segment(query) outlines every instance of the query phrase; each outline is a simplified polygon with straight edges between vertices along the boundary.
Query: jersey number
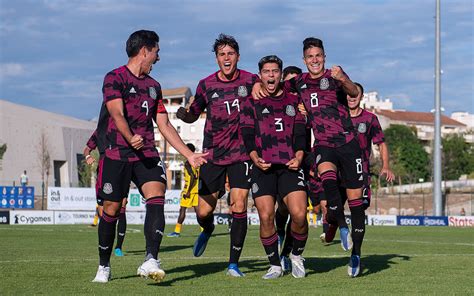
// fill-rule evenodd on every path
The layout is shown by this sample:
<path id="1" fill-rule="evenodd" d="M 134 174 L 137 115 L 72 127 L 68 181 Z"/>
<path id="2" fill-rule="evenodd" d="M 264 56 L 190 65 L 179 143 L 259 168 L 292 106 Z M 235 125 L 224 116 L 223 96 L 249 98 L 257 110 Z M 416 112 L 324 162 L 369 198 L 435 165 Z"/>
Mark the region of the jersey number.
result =
<path id="1" fill-rule="evenodd" d="M 363 172 L 362 165 L 362 160 L 361 158 L 357 158 L 356 161 L 356 165 L 357 173 L 359 174 Z"/>
<path id="2" fill-rule="evenodd" d="M 231 107 L 237 108 L 238 112 L 240 112 L 239 99 L 235 99 L 231 104 L 230 101 L 225 101 L 227 111 L 230 116 L 231 113 Z"/>
<path id="3" fill-rule="evenodd" d="M 146 116 L 148 116 L 149 110 L 148 101 L 144 101 L 141 106 L 141 107 L 146 109 Z"/>
<path id="4" fill-rule="evenodd" d="M 318 105 L 318 94 L 316 93 L 311 93 L 310 97 L 311 95 L 310 103 L 311 101 L 311 107 L 317 107 Z"/>
<path id="5" fill-rule="evenodd" d="M 275 123 L 276 131 L 279 132 L 283 131 L 283 127 L 282 118 L 275 118 Z"/>

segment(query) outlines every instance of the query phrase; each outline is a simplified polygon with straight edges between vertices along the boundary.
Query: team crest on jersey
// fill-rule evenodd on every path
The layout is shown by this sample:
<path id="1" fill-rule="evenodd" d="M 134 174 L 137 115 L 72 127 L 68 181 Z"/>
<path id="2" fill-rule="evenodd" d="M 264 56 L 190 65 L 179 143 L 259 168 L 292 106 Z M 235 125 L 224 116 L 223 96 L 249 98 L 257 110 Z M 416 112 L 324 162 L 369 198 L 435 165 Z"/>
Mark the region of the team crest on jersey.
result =
<path id="1" fill-rule="evenodd" d="M 253 183 L 252 186 L 252 192 L 254 193 L 258 192 L 259 188 L 259 186 L 255 183 Z"/>
<path id="2" fill-rule="evenodd" d="M 321 90 L 325 90 L 329 88 L 329 80 L 326 78 L 322 78 L 320 81 L 320 88 Z"/>
<path id="3" fill-rule="evenodd" d="M 103 192 L 106 194 L 111 194 L 113 191 L 112 184 L 110 183 L 105 183 L 103 187 Z"/>
<path id="4" fill-rule="evenodd" d="M 152 99 L 156 100 L 157 98 L 157 93 L 155 87 L 149 87 L 149 95 Z"/>
<path id="5" fill-rule="evenodd" d="M 244 86 L 239 86 L 238 89 L 238 95 L 241 97 L 246 97 L 248 94 L 247 88 Z"/>
<path id="6" fill-rule="evenodd" d="M 359 123 L 358 128 L 358 132 L 360 133 L 364 133 L 368 130 L 367 129 L 366 123 Z"/>
<path id="7" fill-rule="evenodd" d="M 296 115 L 296 112 L 294 106 L 290 105 L 287 105 L 286 109 L 286 113 L 288 116 L 292 116 L 292 117 Z"/>

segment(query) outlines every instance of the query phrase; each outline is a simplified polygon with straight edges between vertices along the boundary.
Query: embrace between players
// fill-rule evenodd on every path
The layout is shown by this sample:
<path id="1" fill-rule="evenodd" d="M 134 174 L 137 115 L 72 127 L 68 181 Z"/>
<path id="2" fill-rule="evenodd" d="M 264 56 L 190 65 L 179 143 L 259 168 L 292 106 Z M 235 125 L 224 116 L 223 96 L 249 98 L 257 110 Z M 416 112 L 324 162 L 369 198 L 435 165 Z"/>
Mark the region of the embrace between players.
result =
<path id="1" fill-rule="evenodd" d="M 278 237 L 274 223 L 276 201 L 290 213 L 289 235 L 291 239 L 289 259 L 293 277 L 300 278 L 306 275 L 302 254 L 308 237 L 308 224 L 306 219 L 308 170 L 312 171 L 315 178 L 320 178 L 327 202 L 327 221 L 340 228 L 341 244 L 345 251 L 353 249 L 347 273 L 355 278 L 360 272 L 360 250 L 365 230 L 364 185 L 368 185 L 368 165 L 357 139 L 358 133 L 351 120 L 346 97 L 362 97 L 361 91 L 338 66 L 325 70 L 325 55 L 322 40 L 310 37 L 303 41 L 303 59 L 309 71 L 281 83 L 283 62 L 276 56 L 266 56 L 258 62 L 260 76 L 236 68 L 240 57 L 238 42 L 231 36 L 220 34 L 213 47 L 219 70 L 199 82 L 194 100 L 188 109 L 180 108 L 176 116 L 188 124 L 196 121 L 202 112 L 206 112 L 203 145 L 203 154 L 191 152 L 170 123 L 163 102 L 160 84 L 148 75 L 159 58 L 159 38 L 155 32 L 142 30 L 132 34 L 127 41 L 128 64 L 108 73 L 104 79 L 103 92 L 104 100 L 97 129 L 98 147 L 105 151 L 99 162 L 97 186 L 97 197 L 104 200 L 103 214 L 98 226 L 100 260 L 95 282 L 106 282 L 111 278 L 110 259 L 122 198 L 127 196 L 129 183 L 133 181 L 146 201 L 146 215 L 144 229 L 146 245 L 145 261 L 138 267 L 137 274 L 160 282 L 165 276 L 158 254 L 164 232 L 164 197 L 166 185 L 166 175 L 154 143 L 153 120 L 164 137 L 194 167 L 200 167 L 199 182 L 199 198 L 196 215 L 202 230 L 193 247 L 194 257 L 202 256 L 214 229 L 214 212 L 220 192 L 228 177 L 233 222 L 230 233 L 230 253 L 227 274 L 234 277 L 244 276 L 238 266 L 247 231 L 247 199 L 250 188 L 260 217 L 260 238 L 271 265 L 263 279 L 271 279 L 281 277 L 288 267 L 282 266 L 278 249 Z M 342 184 L 351 212 L 352 236 L 346 223 L 340 190 Z M 315 142 L 310 152 L 307 148 L 307 126 L 313 131 Z M 390 181 L 393 177 L 387 159 L 383 159 L 384 171 Z M 308 168 L 303 170 L 304 161 Z"/>

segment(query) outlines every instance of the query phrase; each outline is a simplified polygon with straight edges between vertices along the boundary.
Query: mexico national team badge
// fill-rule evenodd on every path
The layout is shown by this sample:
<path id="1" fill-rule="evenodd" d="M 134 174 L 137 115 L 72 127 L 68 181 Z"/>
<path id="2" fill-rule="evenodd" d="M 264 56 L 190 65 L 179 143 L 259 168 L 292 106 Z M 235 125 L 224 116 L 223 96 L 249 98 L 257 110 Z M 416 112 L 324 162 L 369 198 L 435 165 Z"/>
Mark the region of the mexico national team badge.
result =
<path id="1" fill-rule="evenodd" d="M 292 116 L 292 117 L 296 115 L 296 112 L 294 106 L 290 105 L 287 105 L 286 109 L 286 113 L 288 116 Z"/>
<path id="2" fill-rule="evenodd" d="M 365 133 L 367 129 L 366 124 L 364 123 L 360 123 L 358 126 L 358 132 L 361 133 Z"/>
<path id="3" fill-rule="evenodd" d="M 322 78 L 320 81 L 320 88 L 321 90 L 325 90 L 329 88 L 329 80 L 326 78 Z"/>
<path id="4" fill-rule="evenodd" d="M 155 87 L 149 87 L 149 95 L 152 99 L 156 100 L 157 96 L 157 93 Z"/>
<path id="5" fill-rule="evenodd" d="M 246 97 L 248 95 L 247 88 L 244 86 L 239 86 L 238 89 L 238 95 L 241 97 Z"/>
<path id="6" fill-rule="evenodd" d="M 106 194 L 111 194 L 113 191 L 111 183 L 105 183 L 103 187 L 103 192 Z"/>

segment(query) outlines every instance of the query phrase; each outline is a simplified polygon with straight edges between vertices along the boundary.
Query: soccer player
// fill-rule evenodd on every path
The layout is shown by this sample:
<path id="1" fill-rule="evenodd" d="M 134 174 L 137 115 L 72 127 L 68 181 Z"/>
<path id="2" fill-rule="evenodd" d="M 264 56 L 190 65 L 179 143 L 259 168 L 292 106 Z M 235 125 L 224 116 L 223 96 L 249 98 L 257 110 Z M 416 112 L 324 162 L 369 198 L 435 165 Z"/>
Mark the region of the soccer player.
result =
<path id="1" fill-rule="evenodd" d="M 298 97 L 280 88 L 280 82 L 282 70 L 282 61 L 275 55 L 262 57 L 258 64 L 261 81 L 269 96 L 258 100 L 248 97 L 242 104 L 240 120 L 241 124 L 241 130 L 247 151 L 253 163 L 253 168 L 251 173 L 252 193 L 260 218 L 260 237 L 271 266 L 262 279 L 272 279 L 280 277 L 283 273 L 278 254 L 278 237 L 274 226 L 275 202 L 277 197 L 283 200 L 290 213 L 291 219 L 291 235 L 293 239 L 293 246 L 290 258 L 292 265 L 292 275 L 296 278 L 302 278 L 306 274 L 301 254 L 304 250 L 308 232 L 308 224 L 306 218 L 307 199 L 305 179 L 303 171 L 300 167 L 302 163 L 306 144 L 305 140 L 305 118 L 297 109 Z"/>
<path id="2" fill-rule="evenodd" d="M 392 183 L 394 175 L 390 168 L 389 161 L 389 151 L 384 139 L 384 135 L 378 119 L 376 115 L 360 107 L 361 100 L 364 90 L 361 84 L 355 83 L 358 89 L 358 96 L 351 96 L 347 95 L 347 100 L 353 125 L 357 131 L 357 136 L 360 147 L 363 153 L 363 170 L 366 175 L 364 179 L 363 200 L 349 200 L 349 205 L 352 211 L 353 207 L 362 208 L 363 217 L 365 222 L 365 210 L 370 206 L 370 199 L 371 195 L 370 186 L 370 157 L 372 149 L 372 144 L 377 145 L 379 149 L 382 163 L 382 167 L 380 171 L 380 176 L 385 175 L 387 181 Z M 361 247 L 365 232 L 365 223 L 358 225 L 354 225 L 352 235 L 354 245 L 352 251 L 351 259 L 348 268 L 348 275 L 355 278 L 360 272 L 360 265 Z"/>
<path id="3" fill-rule="evenodd" d="M 165 275 L 158 258 L 158 254 L 164 230 L 164 207 L 166 183 L 166 174 L 157 150 L 155 146 L 153 121 L 155 121 L 164 138 L 195 167 L 205 162 L 204 155 L 191 152 L 183 142 L 169 120 L 163 101 L 160 84 L 149 75 L 153 66 L 159 59 L 159 37 L 154 31 L 140 30 L 131 34 L 126 43 L 126 50 L 128 57 L 127 64 L 111 71 L 105 76 L 103 86 L 103 107 L 99 120 L 97 134 L 106 147 L 104 156 L 99 163 L 98 186 L 99 197 L 104 200 L 103 214 L 98 226 L 99 256 L 99 267 L 94 282 L 107 283 L 111 277 L 110 266 L 110 257 L 113 245 L 116 225 L 119 215 L 123 196 L 128 196 L 130 180 L 135 183 L 146 201 L 146 214 L 144 228 L 146 247 L 145 261 L 138 267 L 137 274 L 160 282 Z"/>
<path id="4" fill-rule="evenodd" d="M 240 101 L 250 93 L 257 76 L 237 68 L 239 57 L 239 46 L 236 40 L 231 36 L 220 34 L 213 46 L 219 70 L 200 81 L 196 89 L 195 99 L 188 110 L 180 108 L 177 113 L 177 117 L 188 123 L 195 122 L 206 108 L 207 115 L 204 132 L 203 149 L 209 151 L 208 162 L 200 168 L 198 209 L 196 213 L 198 221 L 203 230 L 193 246 L 193 256 L 201 256 L 214 229 L 214 219 L 213 215 L 216 205 L 219 191 L 224 189 L 226 174 L 229 178 L 232 214 L 233 220 L 231 230 L 230 256 L 227 274 L 231 276 L 240 277 L 245 275 L 238 269 L 238 263 L 242 250 L 247 230 L 247 209 L 248 191 L 250 186 L 249 175 L 250 166 L 249 157 L 245 149 L 239 129 L 239 121 Z"/>
<path id="5" fill-rule="evenodd" d="M 181 229 L 186 216 L 186 210 L 189 208 L 194 207 L 195 211 L 196 211 L 198 203 L 198 186 L 199 170 L 191 166 L 187 160 L 184 165 L 184 178 L 185 182 L 184 187 L 181 193 L 180 205 L 180 209 L 178 219 L 175 228 L 174 232 L 168 234 L 167 237 L 180 237 Z M 194 145 L 188 142 L 187 147 L 194 153 L 196 149 Z"/>
<path id="6" fill-rule="evenodd" d="M 330 69 L 325 69 L 325 53 L 323 43 L 320 39 L 310 37 L 303 40 L 303 60 L 309 72 L 301 74 L 285 83 L 285 88 L 298 93 L 308 113 L 308 121 L 311 125 L 315 139 L 314 147 L 317 167 L 327 199 L 328 209 L 328 217 L 336 220 L 340 229 L 341 245 L 346 252 L 352 248 L 351 234 L 345 220 L 343 207 L 337 181 L 337 175 L 338 171 L 347 185 L 347 194 L 351 211 L 352 225 L 357 229 L 361 228 L 364 223 L 364 212 L 362 207 L 356 206 L 362 198 L 363 177 L 362 162 L 362 153 L 356 139 L 356 133 L 351 121 L 346 101 L 345 94 L 352 96 L 358 95 L 358 91 L 355 85 L 339 66 L 334 66 Z M 256 98 L 260 97 L 260 85 L 256 85 L 253 93 Z"/>
<path id="7" fill-rule="evenodd" d="M 114 252 L 116 256 L 121 257 L 123 256 L 122 248 L 125 237 L 127 225 L 126 218 L 126 213 L 127 195 L 122 200 L 122 207 L 121 207 L 117 225 L 117 240 Z M 90 166 L 96 161 L 90 154 L 93 150 L 97 148 L 99 152 L 99 159 L 102 159 L 104 155 L 105 149 L 102 145 L 98 145 L 97 136 L 97 131 L 96 129 L 89 139 L 84 149 L 83 153 L 85 157 L 86 164 Z M 96 194 L 97 200 L 96 215 L 100 218 L 103 212 L 103 200 L 98 196 L 97 185 L 96 188 Z M 96 217 L 94 217 L 94 222 L 93 226 L 97 225 L 98 221 L 96 222 Z"/>

